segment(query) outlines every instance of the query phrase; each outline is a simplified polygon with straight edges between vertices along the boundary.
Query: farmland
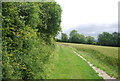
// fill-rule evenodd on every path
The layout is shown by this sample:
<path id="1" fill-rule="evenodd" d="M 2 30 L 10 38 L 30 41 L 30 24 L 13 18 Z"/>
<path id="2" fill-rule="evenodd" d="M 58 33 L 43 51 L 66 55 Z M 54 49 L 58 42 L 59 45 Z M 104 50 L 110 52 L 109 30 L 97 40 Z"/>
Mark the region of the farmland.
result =
<path id="1" fill-rule="evenodd" d="M 90 45 L 84 44 L 80 44 L 66 43 L 57 43 L 61 45 L 61 44 L 70 47 L 68 46 L 73 47 L 73 51 L 74 50 L 85 58 L 92 63 L 97 67 L 103 70 L 108 74 L 111 76 L 115 76 L 113 77 L 118 78 L 118 64 L 117 66 L 118 62 L 118 47 L 114 47 L 102 46 Z"/>

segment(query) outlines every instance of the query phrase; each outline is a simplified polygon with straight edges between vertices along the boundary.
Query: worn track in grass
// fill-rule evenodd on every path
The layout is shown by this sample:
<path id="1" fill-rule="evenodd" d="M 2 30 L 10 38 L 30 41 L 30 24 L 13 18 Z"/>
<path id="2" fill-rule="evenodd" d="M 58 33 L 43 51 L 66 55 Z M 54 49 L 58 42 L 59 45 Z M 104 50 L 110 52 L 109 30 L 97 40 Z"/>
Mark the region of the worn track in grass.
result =
<path id="1" fill-rule="evenodd" d="M 63 45 L 59 46 L 58 47 L 59 52 L 58 50 L 58 56 L 56 61 L 54 69 L 52 71 L 49 79 L 102 79 L 102 78 L 98 76 L 96 72 L 92 69 L 87 62 L 80 58 L 72 52 L 72 49 L 65 46 L 61 46 Z"/>

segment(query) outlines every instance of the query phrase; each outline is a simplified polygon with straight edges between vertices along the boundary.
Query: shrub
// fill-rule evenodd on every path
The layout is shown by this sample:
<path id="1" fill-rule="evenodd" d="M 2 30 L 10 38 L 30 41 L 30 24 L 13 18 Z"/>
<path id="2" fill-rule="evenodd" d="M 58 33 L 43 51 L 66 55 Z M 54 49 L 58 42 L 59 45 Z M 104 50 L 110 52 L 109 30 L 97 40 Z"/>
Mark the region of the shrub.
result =
<path id="1" fill-rule="evenodd" d="M 52 60 L 55 53 L 55 45 L 54 38 L 57 34 L 60 29 L 61 13 L 61 9 L 59 5 L 54 2 L 47 2 L 43 3 L 35 2 L 36 3 L 30 2 L 3 2 L 2 5 L 2 19 L 3 17 L 2 26 L 2 56 L 3 70 L 2 75 L 3 73 L 3 79 L 44 79 L 48 77 L 49 70 L 51 69 L 50 64 Z"/>

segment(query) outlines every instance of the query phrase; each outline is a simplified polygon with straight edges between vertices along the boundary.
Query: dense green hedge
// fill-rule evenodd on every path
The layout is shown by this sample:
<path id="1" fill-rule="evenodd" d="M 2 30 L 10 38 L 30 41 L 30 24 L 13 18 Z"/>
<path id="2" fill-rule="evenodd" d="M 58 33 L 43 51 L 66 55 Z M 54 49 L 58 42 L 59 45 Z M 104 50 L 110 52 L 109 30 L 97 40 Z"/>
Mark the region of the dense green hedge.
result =
<path id="1" fill-rule="evenodd" d="M 52 62 L 54 57 L 55 51 L 55 47 L 54 37 L 57 35 L 61 28 L 60 29 L 61 15 L 61 9 L 59 5 L 54 2 L 3 2 L 2 5 L 2 49 L 2 53 L 3 73 L 3 79 L 44 79 L 48 77 L 49 77 L 49 72 L 52 66 L 51 65 Z"/>

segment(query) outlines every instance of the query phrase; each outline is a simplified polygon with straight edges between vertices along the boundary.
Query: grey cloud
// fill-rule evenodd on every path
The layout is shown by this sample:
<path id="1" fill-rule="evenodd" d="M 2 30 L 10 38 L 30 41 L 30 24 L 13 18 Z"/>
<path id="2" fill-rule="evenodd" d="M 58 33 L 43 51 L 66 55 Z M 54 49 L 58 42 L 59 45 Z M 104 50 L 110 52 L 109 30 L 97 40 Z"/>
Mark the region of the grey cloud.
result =
<path id="1" fill-rule="evenodd" d="M 98 34 L 101 34 L 103 32 L 110 32 L 108 33 L 118 32 L 118 24 L 116 23 L 113 24 L 85 24 L 79 25 L 75 27 L 73 27 L 69 29 L 64 30 L 62 31 L 68 35 L 69 35 L 70 31 L 74 29 L 77 30 L 80 34 L 84 34 L 85 36 L 89 36 L 87 35 L 92 36 L 96 38 L 97 38 Z"/>

